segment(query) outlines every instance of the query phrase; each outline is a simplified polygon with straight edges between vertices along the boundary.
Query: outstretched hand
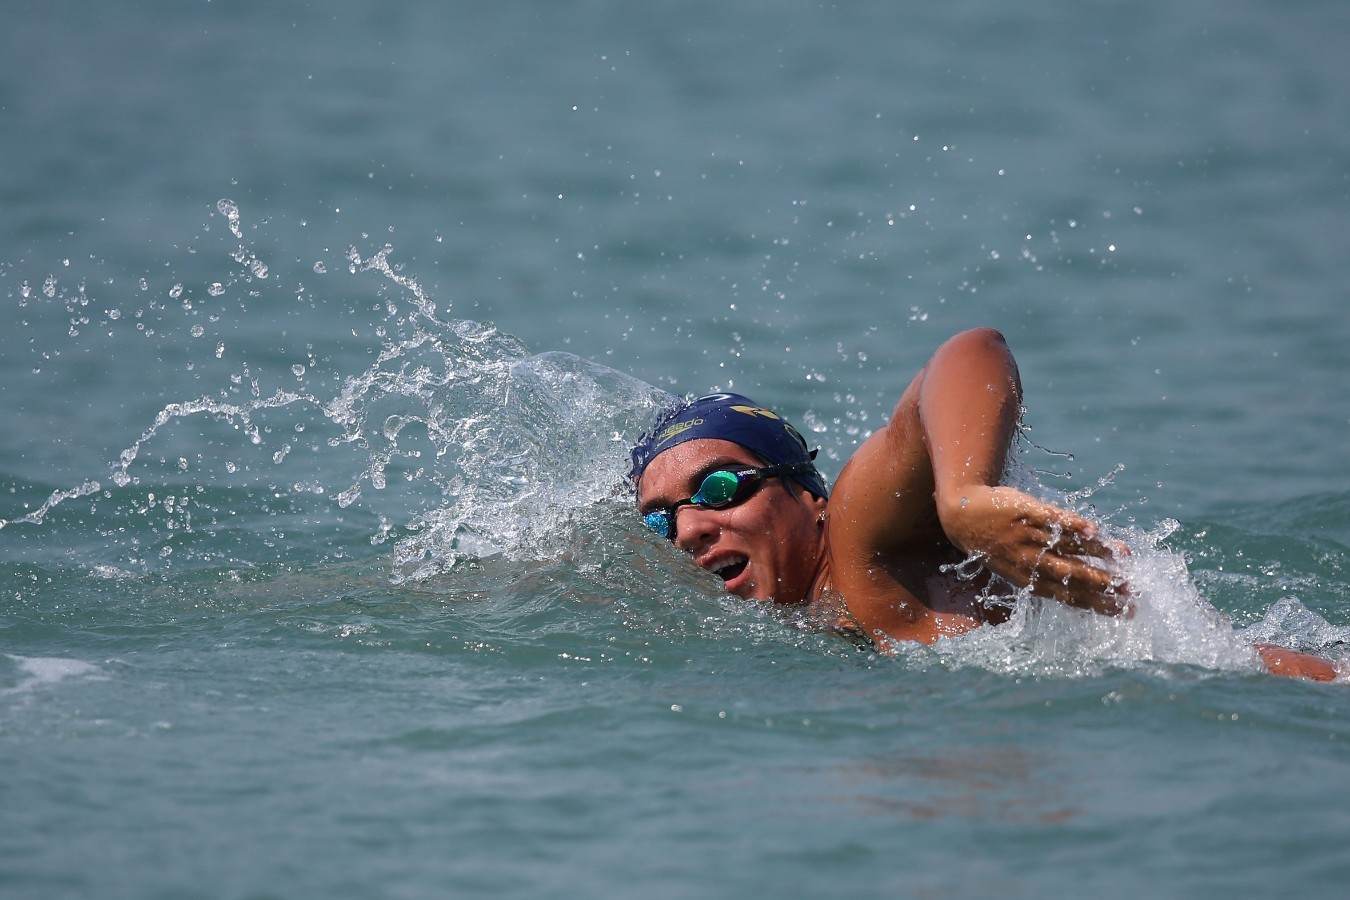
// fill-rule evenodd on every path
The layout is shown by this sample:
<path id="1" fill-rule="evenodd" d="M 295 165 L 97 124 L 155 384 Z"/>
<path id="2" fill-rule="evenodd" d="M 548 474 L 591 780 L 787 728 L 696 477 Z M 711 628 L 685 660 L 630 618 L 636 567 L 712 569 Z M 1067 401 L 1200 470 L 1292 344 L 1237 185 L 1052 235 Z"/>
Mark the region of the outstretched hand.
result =
<path id="1" fill-rule="evenodd" d="M 1110 561 L 1129 552 L 1122 544 L 1110 545 L 1099 539 L 1096 526 L 1086 518 L 1044 502 L 1012 487 L 973 485 L 958 490 L 955 496 L 944 498 L 939 510 L 943 529 L 952 542 L 967 553 L 978 554 L 989 569 L 1018 587 L 1029 587 L 1031 591 L 1069 605 L 1107 615 L 1133 615 L 1127 584 L 1088 559 Z"/>
<path id="2" fill-rule="evenodd" d="M 1291 677 L 1327 682 L 1335 680 L 1339 674 L 1337 666 L 1329 660 L 1314 655 L 1306 654 L 1269 644 L 1256 644 L 1255 648 L 1268 671 L 1273 675 Z"/>

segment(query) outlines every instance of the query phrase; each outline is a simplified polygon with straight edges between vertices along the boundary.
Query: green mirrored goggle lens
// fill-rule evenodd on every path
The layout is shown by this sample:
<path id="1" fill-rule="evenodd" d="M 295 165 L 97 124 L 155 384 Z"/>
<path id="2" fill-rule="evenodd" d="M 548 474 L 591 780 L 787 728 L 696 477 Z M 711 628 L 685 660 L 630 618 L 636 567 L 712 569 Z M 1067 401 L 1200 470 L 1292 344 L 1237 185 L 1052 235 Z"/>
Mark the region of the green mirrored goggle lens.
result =
<path id="1" fill-rule="evenodd" d="M 696 504 L 715 507 L 726 504 L 733 500 L 741 483 L 741 479 L 736 473 L 724 470 L 714 472 L 705 477 L 698 492 L 690 499 Z"/>

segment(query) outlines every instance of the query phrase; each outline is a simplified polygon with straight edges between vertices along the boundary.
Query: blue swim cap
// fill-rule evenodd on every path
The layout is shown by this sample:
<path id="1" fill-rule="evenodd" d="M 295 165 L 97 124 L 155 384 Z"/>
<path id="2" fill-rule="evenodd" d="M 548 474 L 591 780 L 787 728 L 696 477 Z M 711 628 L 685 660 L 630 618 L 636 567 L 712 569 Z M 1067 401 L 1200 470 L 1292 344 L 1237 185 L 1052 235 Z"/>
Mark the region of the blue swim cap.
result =
<path id="1" fill-rule="evenodd" d="M 771 410 L 761 407 L 745 396 L 733 393 L 718 393 L 701 397 L 666 410 L 632 450 L 629 479 L 635 484 L 652 460 L 662 452 L 687 441 L 698 439 L 718 439 L 730 441 L 744 447 L 772 465 L 811 463 L 817 452 L 808 450 L 806 441 L 792 425 Z M 817 497 L 828 498 L 828 491 L 821 475 L 813 466 L 807 471 L 789 476 Z"/>

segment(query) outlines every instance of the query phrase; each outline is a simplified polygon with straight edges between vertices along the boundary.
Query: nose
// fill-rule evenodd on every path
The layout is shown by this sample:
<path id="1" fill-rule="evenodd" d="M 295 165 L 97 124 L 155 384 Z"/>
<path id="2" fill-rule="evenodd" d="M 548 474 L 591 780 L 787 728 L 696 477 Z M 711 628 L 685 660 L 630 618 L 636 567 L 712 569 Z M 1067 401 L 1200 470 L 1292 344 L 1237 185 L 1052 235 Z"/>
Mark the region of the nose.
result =
<path id="1" fill-rule="evenodd" d="M 720 532 L 717 510 L 690 505 L 677 508 L 673 525 L 676 530 L 676 545 L 688 553 L 695 554 L 704 549 L 715 540 Z"/>

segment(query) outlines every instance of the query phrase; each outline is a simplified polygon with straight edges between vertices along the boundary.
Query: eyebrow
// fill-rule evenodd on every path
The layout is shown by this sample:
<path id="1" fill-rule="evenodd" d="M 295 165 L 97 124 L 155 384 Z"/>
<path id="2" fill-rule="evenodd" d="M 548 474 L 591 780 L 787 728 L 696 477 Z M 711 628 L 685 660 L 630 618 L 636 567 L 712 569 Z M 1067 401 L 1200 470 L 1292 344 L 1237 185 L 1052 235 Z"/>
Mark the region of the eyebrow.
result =
<path id="1" fill-rule="evenodd" d="M 754 464 L 730 457 L 723 456 L 715 458 L 694 471 L 687 479 L 685 483 L 690 496 L 696 491 L 704 478 L 715 471 L 733 468 L 755 468 Z M 668 507 L 670 503 L 661 502 L 665 497 L 657 496 L 639 506 L 639 512 L 645 514 L 653 510 Z"/>

